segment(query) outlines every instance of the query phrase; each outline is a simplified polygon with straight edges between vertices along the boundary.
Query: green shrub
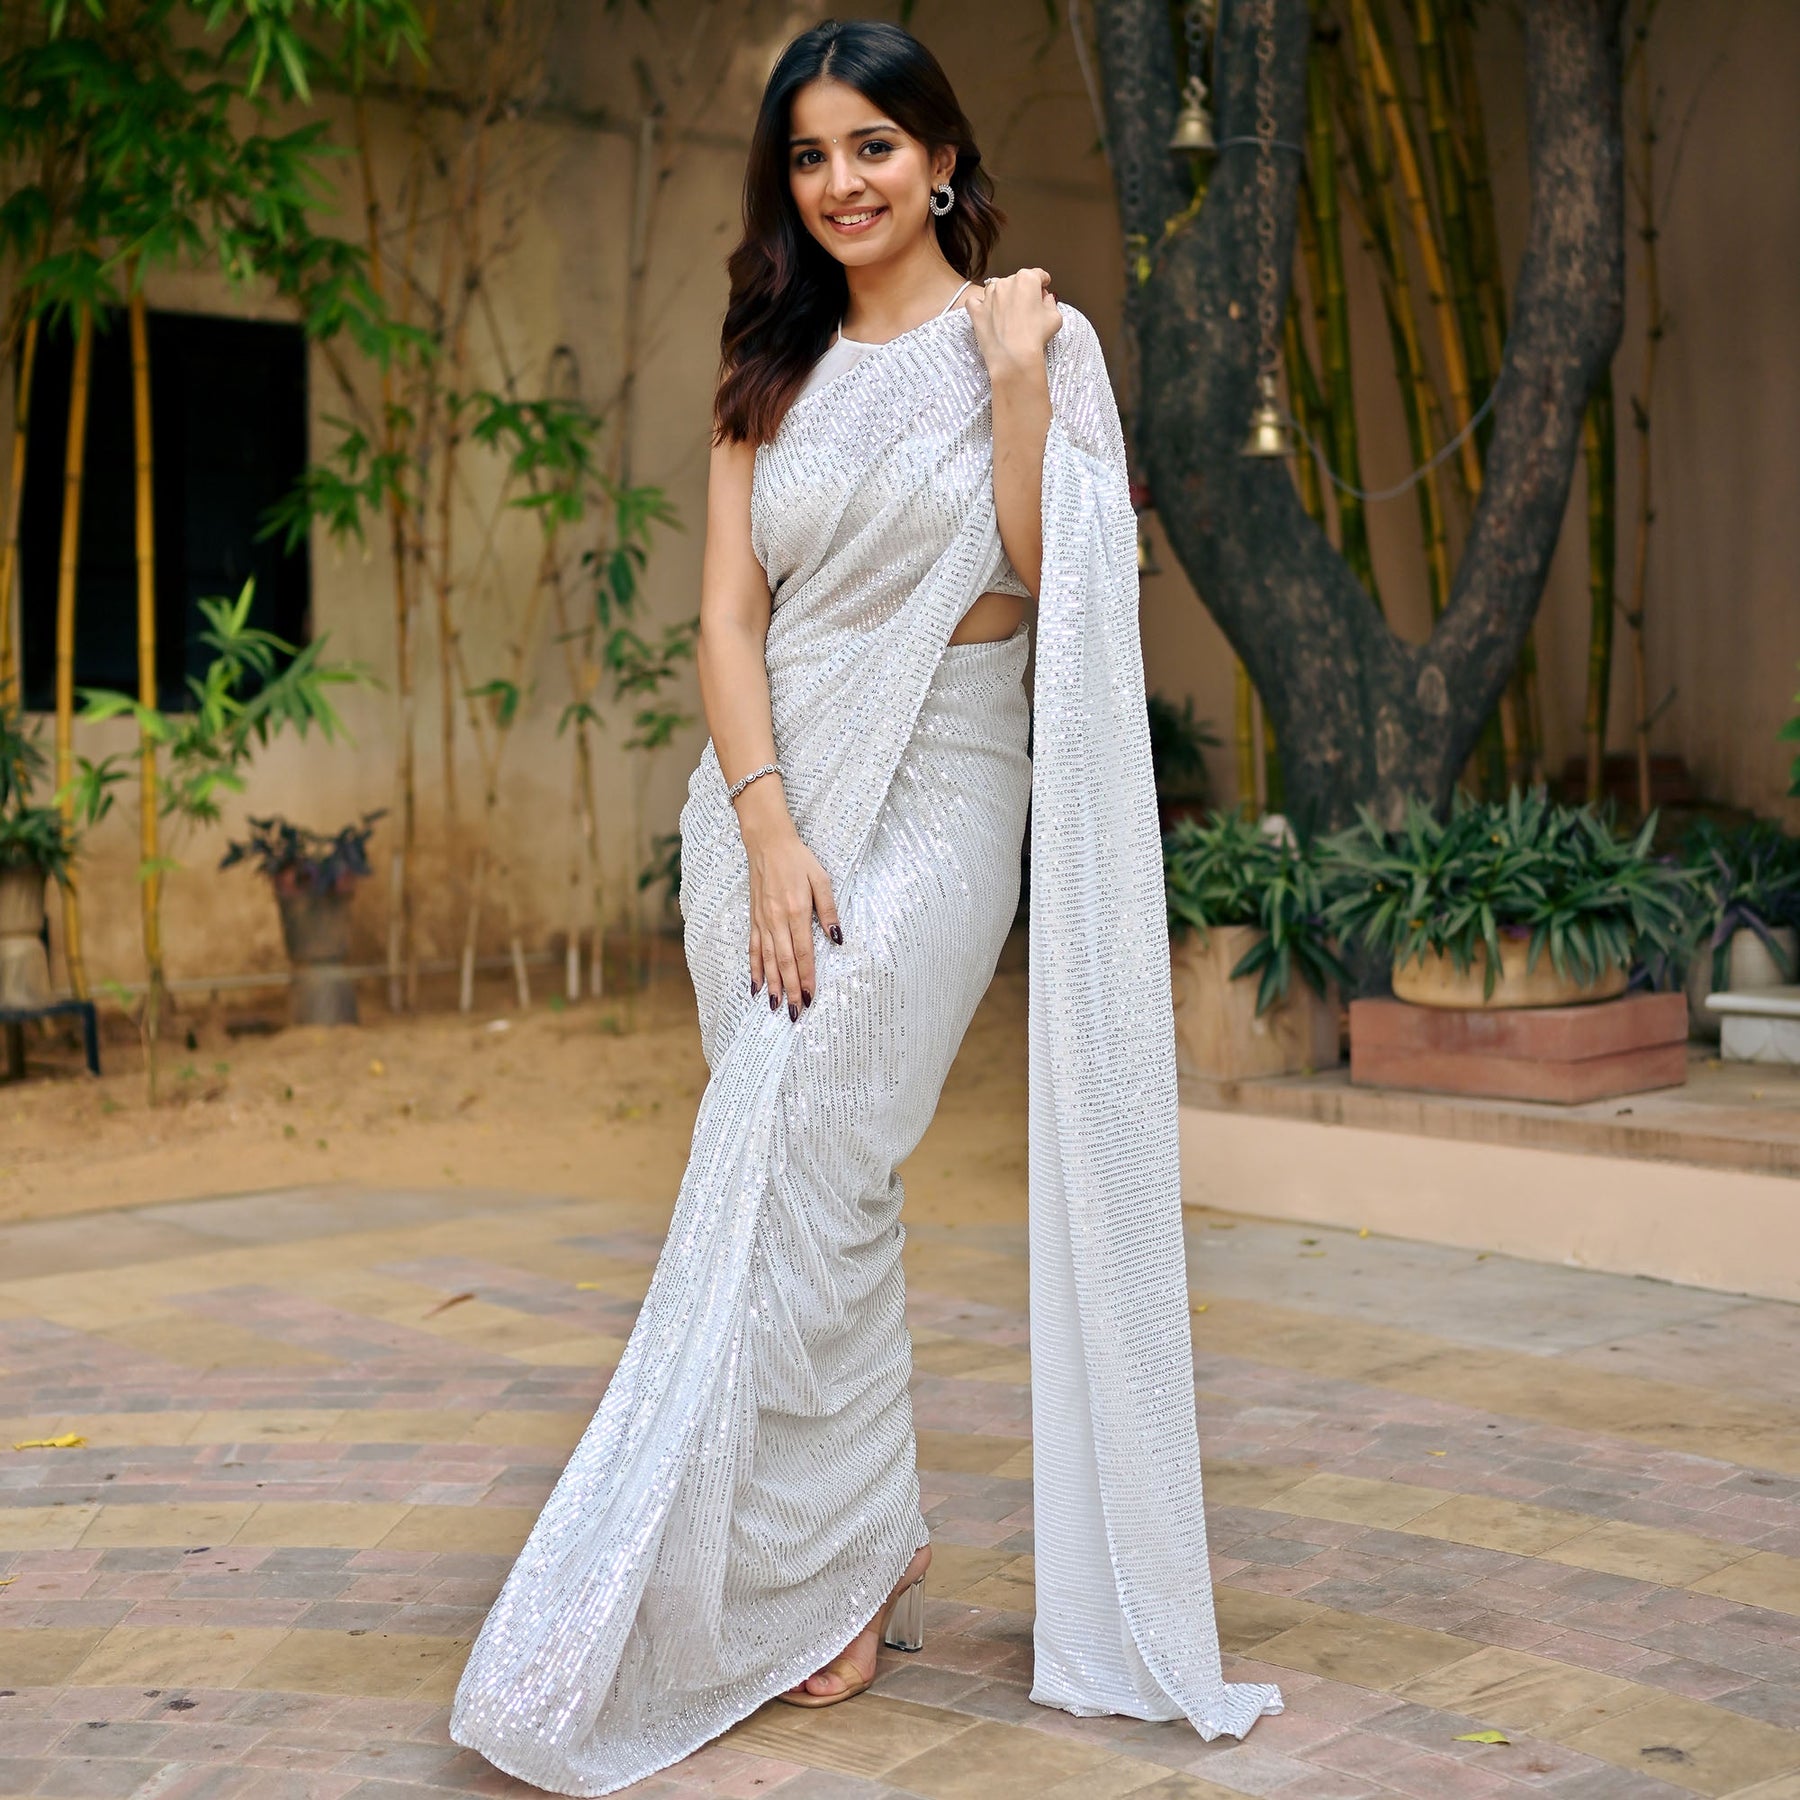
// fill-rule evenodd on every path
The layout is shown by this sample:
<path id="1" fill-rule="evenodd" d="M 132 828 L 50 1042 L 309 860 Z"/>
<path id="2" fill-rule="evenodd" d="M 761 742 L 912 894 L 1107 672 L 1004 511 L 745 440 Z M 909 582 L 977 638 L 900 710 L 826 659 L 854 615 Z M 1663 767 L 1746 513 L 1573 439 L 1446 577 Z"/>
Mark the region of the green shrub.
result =
<path id="1" fill-rule="evenodd" d="M 1171 933 L 1194 929 L 1204 936 L 1212 926 L 1253 926 L 1265 934 L 1232 968 L 1232 977 L 1258 977 L 1257 1016 L 1288 995 L 1295 970 L 1322 997 L 1334 982 L 1347 987 L 1353 979 L 1336 954 L 1327 922 L 1326 865 L 1321 845 L 1297 843 L 1284 826 L 1264 830 L 1234 813 L 1214 811 L 1204 820 L 1179 820 L 1163 838 L 1165 887 Z"/>
<path id="2" fill-rule="evenodd" d="M 1476 802 L 1459 794 L 1446 821 L 1415 800 L 1399 831 L 1384 831 L 1368 813 L 1327 845 L 1333 927 L 1398 963 L 1445 953 L 1461 974 L 1471 968 L 1478 946 L 1486 950 L 1485 992 L 1491 996 L 1500 974 L 1500 936 L 1529 934 L 1528 967 L 1547 949 L 1557 973 L 1585 985 L 1638 959 L 1673 959 L 1689 939 L 1694 876 L 1651 853 L 1655 816 L 1631 839 L 1618 837 L 1607 814 L 1551 803 L 1543 791 L 1513 791 L 1505 803 Z"/>

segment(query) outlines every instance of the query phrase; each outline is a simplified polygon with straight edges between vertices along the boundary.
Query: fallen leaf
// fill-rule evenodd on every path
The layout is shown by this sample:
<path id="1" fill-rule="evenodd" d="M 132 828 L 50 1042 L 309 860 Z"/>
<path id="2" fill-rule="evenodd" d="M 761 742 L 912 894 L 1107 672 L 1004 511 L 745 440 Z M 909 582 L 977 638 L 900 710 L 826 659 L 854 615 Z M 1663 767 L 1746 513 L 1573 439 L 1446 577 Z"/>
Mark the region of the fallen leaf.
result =
<path id="1" fill-rule="evenodd" d="M 1304 1245 L 1315 1245 L 1320 1241 L 1315 1237 L 1304 1237 L 1299 1241 Z"/>
<path id="2" fill-rule="evenodd" d="M 87 1439 L 81 1435 L 70 1433 L 51 1438 L 24 1441 L 14 1443 L 13 1447 L 15 1451 L 33 1448 L 54 1448 L 58 1449 L 84 1447 L 87 1443 Z"/>
<path id="3" fill-rule="evenodd" d="M 1208 1309 L 1208 1303 L 1199 1303 L 1191 1305 L 1190 1311 L 1194 1313 L 1205 1313 Z"/>
<path id="4" fill-rule="evenodd" d="M 1297 1253 L 1302 1257 L 1316 1257 L 1321 1258 L 1327 1255 L 1326 1251 L 1321 1250 L 1303 1250 Z"/>
<path id="5" fill-rule="evenodd" d="M 590 1281 L 583 1281 L 575 1284 L 578 1291 L 598 1291 L 601 1287 L 601 1283 Z"/>
<path id="6" fill-rule="evenodd" d="M 1509 1745 L 1511 1740 L 1498 1730 L 1483 1730 L 1466 1734 L 1459 1734 L 1453 1741 L 1476 1743 L 1490 1745 Z"/>
<path id="7" fill-rule="evenodd" d="M 1235 1222 L 1209 1222 L 1208 1229 L 1221 1231 L 1230 1230 L 1235 1228 Z"/>
<path id="8" fill-rule="evenodd" d="M 1447 1455 L 1447 1451 L 1440 1449 L 1428 1449 L 1425 1454 L 1436 1457 L 1443 1457 Z"/>
<path id="9" fill-rule="evenodd" d="M 373 1076 L 383 1076 L 386 1072 L 385 1064 L 380 1058 L 370 1060 L 369 1073 Z"/>
<path id="10" fill-rule="evenodd" d="M 474 1291 L 466 1291 L 452 1295 L 428 1310 L 424 1317 L 429 1318 L 435 1316 L 456 1305 L 476 1298 Z"/>
<path id="11" fill-rule="evenodd" d="M 1358 1234 L 1359 1238 L 1367 1238 L 1370 1234 L 1369 1228 L 1365 1227 L 1359 1228 Z"/>
<path id="12" fill-rule="evenodd" d="M 19 1578 L 15 1575 L 0 1578 L 0 1588 L 12 1584 Z"/>

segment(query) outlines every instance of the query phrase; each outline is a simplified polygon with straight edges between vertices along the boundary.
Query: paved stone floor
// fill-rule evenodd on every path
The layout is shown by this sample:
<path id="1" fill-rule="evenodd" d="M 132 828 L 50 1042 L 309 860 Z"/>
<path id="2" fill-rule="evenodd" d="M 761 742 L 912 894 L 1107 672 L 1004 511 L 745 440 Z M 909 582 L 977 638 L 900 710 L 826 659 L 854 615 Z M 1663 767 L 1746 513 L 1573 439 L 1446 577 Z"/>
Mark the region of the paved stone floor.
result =
<path id="1" fill-rule="evenodd" d="M 916 1224 L 909 1245 L 921 1466 L 936 1547 L 924 1653 L 886 1656 L 876 1693 L 825 1713 L 771 1707 L 635 1794 L 829 1800 L 1089 1800 L 1215 1797 L 1632 1800 L 1689 1794 L 1800 1800 L 1800 1308 L 1337 1233 L 1194 1214 L 1190 1234 L 1196 1363 L 1221 1622 L 1233 1677 L 1280 1681 L 1288 1707 L 1239 1743 L 1204 1744 L 1185 1726 L 1068 1718 L 1027 1703 L 1033 1587 L 1023 1221 L 1001 1205 L 993 1217 Z M 183 1800 L 372 1800 L 527 1793 L 446 1741 L 446 1706 L 471 1634 L 602 1387 L 652 1265 L 665 1213 L 649 1203 L 315 1190 L 185 1203 L 5 1229 L 0 1250 L 0 1793 Z"/>

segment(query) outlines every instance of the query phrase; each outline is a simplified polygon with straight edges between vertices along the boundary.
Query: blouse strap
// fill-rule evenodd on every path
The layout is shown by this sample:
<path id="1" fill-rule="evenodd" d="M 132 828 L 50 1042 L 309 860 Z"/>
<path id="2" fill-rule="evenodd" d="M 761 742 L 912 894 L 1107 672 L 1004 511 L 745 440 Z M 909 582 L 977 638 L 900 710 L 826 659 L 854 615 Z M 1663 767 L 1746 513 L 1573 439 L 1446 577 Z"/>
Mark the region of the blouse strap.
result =
<path id="1" fill-rule="evenodd" d="M 948 313 L 962 294 L 971 284 L 971 280 L 966 279 L 946 303 L 940 315 Z"/>

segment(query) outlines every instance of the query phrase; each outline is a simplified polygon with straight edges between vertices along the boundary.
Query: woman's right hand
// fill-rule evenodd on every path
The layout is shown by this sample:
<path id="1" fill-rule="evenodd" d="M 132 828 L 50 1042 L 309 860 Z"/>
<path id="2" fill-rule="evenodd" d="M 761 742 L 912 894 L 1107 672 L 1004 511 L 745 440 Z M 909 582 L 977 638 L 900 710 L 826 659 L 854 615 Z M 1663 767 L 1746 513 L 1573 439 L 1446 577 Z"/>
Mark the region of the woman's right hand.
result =
<path id="1" fill-rule="evenodd" d="M 833 943 L 843 942 L 830 880 L 822 865 L 801 840 L 786 807 L 778 775 L 753 783 L 736 802 L 749 866 L 749 970 L 751 995 L 756 996 L 766 984 L 771 1011 L 786 1007 L 791 1020 L 798 1021 L 803 1008 L 811 1006 L 816 989 L 812 929 L 814 915 Z"/>

